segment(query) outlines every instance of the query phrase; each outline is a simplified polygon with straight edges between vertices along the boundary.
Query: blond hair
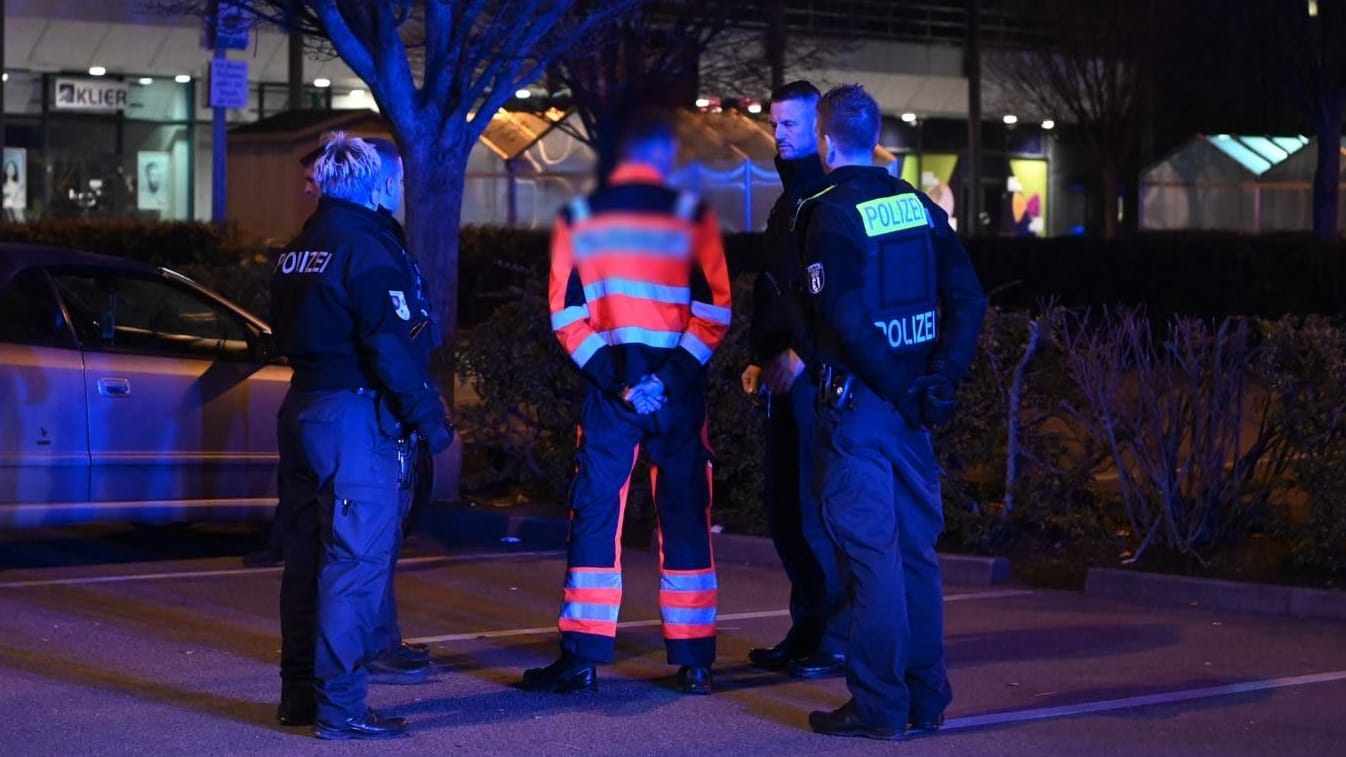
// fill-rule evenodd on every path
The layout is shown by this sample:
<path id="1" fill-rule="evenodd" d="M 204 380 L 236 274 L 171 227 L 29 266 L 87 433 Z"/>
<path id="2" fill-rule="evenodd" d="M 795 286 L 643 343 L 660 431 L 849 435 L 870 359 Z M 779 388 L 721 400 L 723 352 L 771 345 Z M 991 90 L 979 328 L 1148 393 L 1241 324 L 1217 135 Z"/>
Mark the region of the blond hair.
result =
<path id="1" fill-rule="evenodd" d="M 343 131 L 335 131 L 323 136 L 324 144 L 321 153 L 314 164 L 313 172 L 314 180 L 321 194 L 362 204 L 368 203 L 380 176 L 382 163 L 378 151 L 364 139 L 352 136 Z"/>

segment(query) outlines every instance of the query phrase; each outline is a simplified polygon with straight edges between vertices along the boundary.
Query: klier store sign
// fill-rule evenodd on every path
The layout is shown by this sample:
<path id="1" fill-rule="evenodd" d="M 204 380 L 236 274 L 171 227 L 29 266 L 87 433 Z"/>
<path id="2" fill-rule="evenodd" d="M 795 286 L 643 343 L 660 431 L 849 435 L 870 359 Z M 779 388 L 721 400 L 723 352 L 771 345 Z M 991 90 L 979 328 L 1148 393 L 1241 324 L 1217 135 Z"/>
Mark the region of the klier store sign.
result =
<path id="1" fill-rule="evenodd" d="M 116 112 L 127 108 L 129 89 L 126 83 L 102 78 L 94 79 L 58 78 L 53 81 L 52 97 L 54 110 L 77 110 L 103 112 Z"/>

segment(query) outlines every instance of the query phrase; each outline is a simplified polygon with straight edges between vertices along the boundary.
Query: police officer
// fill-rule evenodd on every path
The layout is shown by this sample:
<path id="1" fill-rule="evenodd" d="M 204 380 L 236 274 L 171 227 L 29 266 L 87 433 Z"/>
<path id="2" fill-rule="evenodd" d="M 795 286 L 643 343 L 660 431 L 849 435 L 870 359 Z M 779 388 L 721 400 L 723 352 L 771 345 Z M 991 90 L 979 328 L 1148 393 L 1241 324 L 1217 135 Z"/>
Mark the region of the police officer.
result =
<path id="1" fill-rule="evenodd" d="M 265 548 L 246 554 L 242 558 L 243 565 L 250 567 L 265 567 L 283 564 L 283 548 L 285 528 L 289 513 L 288 503 L 283 500 L 278 500 Z M 299 160 L 303 173 L 302 194 L 306 200 L 317 201 L 317 187 L 313 180 L 313 166 L 317 158 L 322 152 L 321 146 L 301 156 Z"/>
<path id="2" fill-rule="evenodd" d="M 586 379 L 576 480 L 572 488 L 568 563 L 560 618 L 561 656 L 550 666 L 526 670 L 520 685 L 527 690 L 560 693 L 595 689 L 597 663 L 612 662 L 623 586 L 620 557 L 620 529 L 632 467 L 642 447 L 649 457 L 660 536 L 660 608 L 668 663 L 679 666 L 675 685 L 682 694 L 711 694 L 716 642 L 717 582 L 709 534 L 710 474 L 709 451 L 704 441 L 707 364 L 731 324 L 731 293 L 723 247 L 714 211 L 694 195 L 669 188 L 666 182 L 679 150 L 674 126 L 662 113 L 642 112 L 630 115 L 618 144 L 620 161 L 602 190 L 568 204 L 553 227 L 549 297 L 553 330 Z"/>
<path id="3" fill-rule="evenodd" d="M 423 272 L 417 260 L 406 249 L 405 231 L 395 215 L 400 210 L 404 196 L 402 159 L 394 142 L 384 138 L 368 138 L 367 142 L 374 147 L 380 158 L 378 215 L 398 245 L 412 275 L 412 288 L 407 292 L 408 304 L 416 323 L 411 332 L 415 353 L 425 372 L 429 374 L 433 350 L 442 343 L 438 321 L 427 295 Z M 380 654 L 368 663 L 369 681 L 373 683 L 398 684 L 418 684 L 426 680 L 430 667 L 429 647 L 421 644 L 408 644 L 403 639 L 398 618 L 394 587 L 394 573 L 415 491 L 415 478 L 407 478 L 399 492 L 398 527 L 385 587 L 382 618 L 378 628 Z M 423 444 L 408 444 L 406 465 L 414 474 Z"/>
<path id="4" fill-rule="evenodd" d="M 837 710 L 810 713 L 811 728 L 823 734 L 892 739 L 938 729 L 952 694 L 944 662 L 942 586 L 934 544 L 943 527 L 939 474 L 928 428 L 949 418 L 954 388 L 970 368 L 987 303 L 977 277 L 944 212 L 920 192 L 872 163 L 880 126 L 879 106 L 858 84 L 830 89 L 819 102 L 820 146 L 833 183 L 805 202 L 805 282 L 810 294 L 820 400 L 816 430 L 818 489 L 825 521 L 852 574 L 853 599 L 846 679 L 853 698 Z"/>
<path id="5" fill-rule="evenodd" d="M 271 286 L 276 345 L 293 367 L 293 377 L 279 417 L 281 495 L 293 508 L 287 525 L 281 593 L 282 692 L 278 718 L 285 725 L 313 725 L 316 737 L 331 739 L 356 739 L 392 736 L 405 732 L 404 719 L 383 717 L 366 705 L 367 663 L 382 650 L 378 630 L 382 619 L 403 491 L 410 481 L 409 452 L 413 432 L 435 453 L 449 447 L 453 432 L 414 339 L 425 318 L 412 311 L 413 274 L 400 246 L 377 209 L 388 201 L 378 152 L 365 141 L 336 132 L 315 164 L 315 179 L 321 194 L 317 210 L 276 265 Z"/>
<path id="6" fill-rule="evenodd" d="M 816 392 L 811 380 L 798 380 L 810 349 L 805 343 L 806 330 L 800 309 L 802 274 L 800 239 L 792 232 L 797 202 L 822 188 L 827 182 L 817 150 L 816 113 L 820 92 L 808 81 L 794 81 L 771 93 L 770 114 L 778 153 L 776 164 L 784 190 L 771 210 L 766 229 L 766 257 L 755 283 L 750 341 L 756 362 L 742 374 L 744 390 L 750 394 L 766 393 L 768 431 L 764 451 L 764 503 L 770 534 L 791 585 L 790 603 L 791 627 L 782 640 L 773 647 L 751 649 L 748 657 L 755 666 L 812 678 L 843 673 L 848 619 L 843 568 L 825 528 L 812 489 L 812 450 Z"/>

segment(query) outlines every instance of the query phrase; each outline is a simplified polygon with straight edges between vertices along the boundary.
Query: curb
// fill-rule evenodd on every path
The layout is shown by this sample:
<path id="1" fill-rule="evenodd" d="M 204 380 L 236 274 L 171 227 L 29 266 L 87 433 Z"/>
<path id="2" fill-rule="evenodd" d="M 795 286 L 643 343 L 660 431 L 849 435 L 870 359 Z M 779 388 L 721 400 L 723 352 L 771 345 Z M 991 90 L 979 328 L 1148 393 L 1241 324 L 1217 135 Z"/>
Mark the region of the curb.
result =
<path id="1" fill-rule="evenodd" d="M 1246 583 L 1112 569 L 1088 569 L 1084 594 L 1089 596 L 1126 600 L 1150 605 L 1191 606 L 1242 613 L 1299 617 L 1311 619 L 1346 620 L 1346 591 L 1304 588 L 1254 583 Z"/>

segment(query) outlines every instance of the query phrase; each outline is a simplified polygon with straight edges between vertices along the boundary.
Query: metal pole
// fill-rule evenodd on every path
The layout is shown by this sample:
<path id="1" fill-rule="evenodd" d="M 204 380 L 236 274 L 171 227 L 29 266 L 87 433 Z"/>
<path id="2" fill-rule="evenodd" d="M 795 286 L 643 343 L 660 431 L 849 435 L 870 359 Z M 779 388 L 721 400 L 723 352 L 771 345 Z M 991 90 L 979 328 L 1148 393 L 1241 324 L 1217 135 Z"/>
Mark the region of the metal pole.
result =
<path id="1" fill-rule="evenodd" d="M 752 222 L 752 196 L 753 164 L 750 158 L 745 158 L 743 163 L 744 175 L 744 222 L 741 230 L 745 232 L 750 232 L 754 230 Z"/>
<path id="2" fill-rule="evenodd" d="M 5 88 L 2 75 L 0 78 L 0 156 L 3 156 L 3 150 L 5 142 Z M 3 71 L 5 31 L 5 0 L 0 0 L 0 71 Z M 0 224 L 7 219 L 8 211 L 0 212 Z M 24 202 L 26 198 L 15 198 L 15 203 Z M 27 181 L 25 177 L 24 186 L 26 191 Z"/>
<path id="3" fill-rule="evenodd" d="M 981 116 L 981 61 L 980 0 L 968 0 L 967 47 L 965 53 L 965 71 L 968 81 L 968 166 L 964 174 L 968 179 L 967 206 L 959 226 L 962 237 L 970 237 L 978 235 L 981 210 L 981 151 L 980 138 Z"/>
<path id="4" fill-rule="evenodd" d="M 226 217 L 227 165 L 227 109 L 223 107 L 213 106 L 212 158 L 212 209 L 211 218 L 213 224 L 224 224 Z M 213 41 L 213 59 L 217 61 L 227 59 L 227 51 L 221 44 L 218 26 L 219 16 L 217 11 L 215 18 L 215 37 Z"/>

